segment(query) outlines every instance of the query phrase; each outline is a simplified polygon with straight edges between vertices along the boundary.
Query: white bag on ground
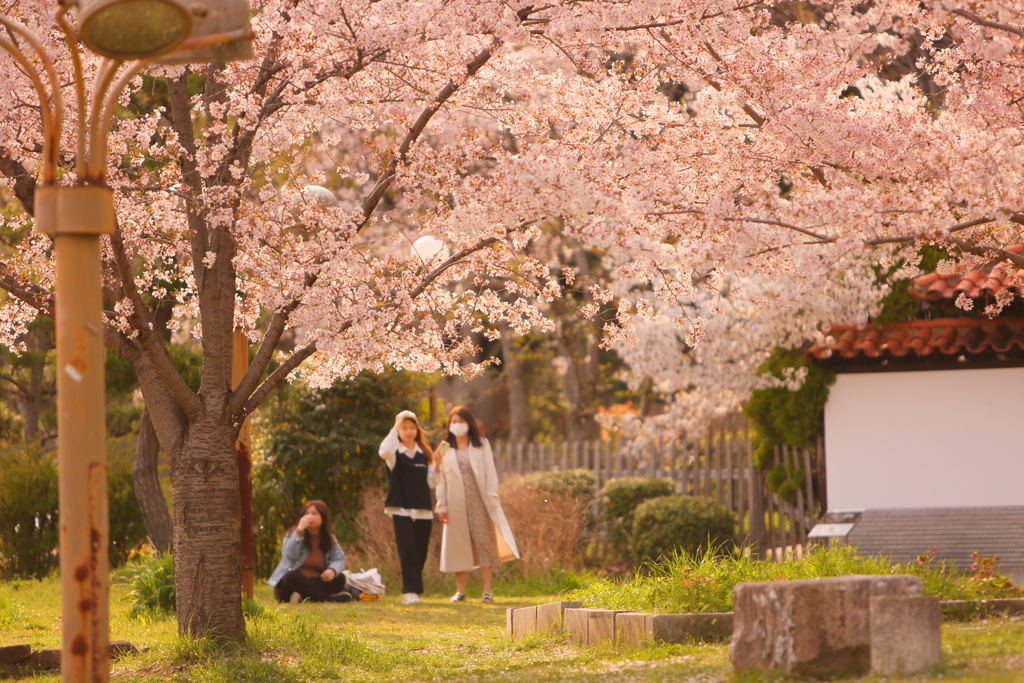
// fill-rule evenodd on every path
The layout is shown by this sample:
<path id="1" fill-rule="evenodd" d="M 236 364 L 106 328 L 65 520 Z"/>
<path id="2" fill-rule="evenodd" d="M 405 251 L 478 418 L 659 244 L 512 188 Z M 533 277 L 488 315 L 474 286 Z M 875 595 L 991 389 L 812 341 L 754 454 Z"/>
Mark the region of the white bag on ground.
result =
<path id="1" fill-rule="evenodd" d="M 346 578 L 346 586 L 350 586 L 357 589 L 362 592 L 374 595 L 383 596 L 385 592 L 385 587 L 381 582 L 381 577 L 376 567 L 369 570 L 364 570 L 356 573 L 346 570 L 343 572 Z"/>

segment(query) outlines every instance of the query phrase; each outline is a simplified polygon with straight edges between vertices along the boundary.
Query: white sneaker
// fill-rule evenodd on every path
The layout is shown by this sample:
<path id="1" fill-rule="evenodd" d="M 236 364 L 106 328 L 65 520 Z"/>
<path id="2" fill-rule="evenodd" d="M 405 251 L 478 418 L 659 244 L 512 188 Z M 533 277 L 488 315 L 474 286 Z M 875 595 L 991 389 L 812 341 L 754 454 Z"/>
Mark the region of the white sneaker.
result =
<path id="1" fill-rule="evenodd" d="M 407 605 L 416 604 L 420 604 L 421 600 L 419 596 L 415 593 L 406 593 L 402 595 L 401 604 Z"/>
<path id="2" fill-rule="evenodd" d="M 300 603 L 302 599 L 300 592 L 292 592 L 290 596 L 289 602 L 294 605 Z"/>

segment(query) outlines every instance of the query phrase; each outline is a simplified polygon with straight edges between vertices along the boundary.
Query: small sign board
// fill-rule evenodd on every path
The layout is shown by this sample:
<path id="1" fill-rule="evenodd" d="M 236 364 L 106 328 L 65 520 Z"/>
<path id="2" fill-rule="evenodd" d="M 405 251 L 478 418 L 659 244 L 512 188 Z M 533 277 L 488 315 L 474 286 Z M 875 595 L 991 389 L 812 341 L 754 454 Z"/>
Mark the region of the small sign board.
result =
<path id="1" fill-rule="evenodd" d="M 854 527 L 855 523 L 840 523 L 838 524 L 817 524 L 813 527 L 808 535 L 808 538 L 839 538 L 844 539 Z"/>

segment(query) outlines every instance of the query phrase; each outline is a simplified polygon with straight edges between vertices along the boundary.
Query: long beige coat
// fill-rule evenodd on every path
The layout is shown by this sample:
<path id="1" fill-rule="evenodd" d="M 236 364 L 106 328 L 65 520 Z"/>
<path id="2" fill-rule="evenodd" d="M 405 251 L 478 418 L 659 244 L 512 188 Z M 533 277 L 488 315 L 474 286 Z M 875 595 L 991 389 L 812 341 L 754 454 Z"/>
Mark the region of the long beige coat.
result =
<path id="1" fill-rule="evenodd" d="M 441 572 L 464 572 L 475 568 L 466 507 L 464 483 L 455 450 L 451 447 L 443 457 L 436 475 L 437 513 L 448 513 L 448 523 L 443 526 L 440 567 Z M 469 447 L 469 461 L 487 511 L 495 527 L 500 560 L 504 562 L 519 557 L 518 549 L 510 527 L 501 506 L 498 494 L 498 477 L 490 444 L 485 438 L 482 447 Z"/>

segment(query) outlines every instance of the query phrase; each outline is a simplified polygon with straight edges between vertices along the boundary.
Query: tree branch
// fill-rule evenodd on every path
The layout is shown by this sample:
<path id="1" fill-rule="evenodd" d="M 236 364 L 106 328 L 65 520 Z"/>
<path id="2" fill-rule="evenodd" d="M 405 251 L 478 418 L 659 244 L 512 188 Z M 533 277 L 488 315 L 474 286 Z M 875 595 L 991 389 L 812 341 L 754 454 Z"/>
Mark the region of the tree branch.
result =
<path id="1" fill-rule="evenodd" d="M 228 401 L 227 411 L 230 416 L 242 409 L 247 400 L 256 389 L 259 378 L 263 375 L 271 360 L 286 326 L 291 313 L 301 304 L 301 299 L 297 297 L 274 313 L 252 362 L 249 365 L 243 378 L 232 393 Z M 316 282 L 318 275 L 310 272 L 305 278 L 304 286 L 307 290 Z"/>
<path id="2" fill-rule="evenodd" d="M 954 9 L 949 12 L 965 18 L 974 23 L 986 27 L 1011 33 L 1020 37 L 1024 37 L 1024 29 L 1019 28 L 985 19 L 967 10 L 961 9 Z"/>
<path id="3" fill-rule="evenodd" d="M 115 229 L 110 238 L 111 247 L 122 288 L 132 306 L 133 311 L 129 318 L 139 335 L 141 349 L 147 356 L 155 369 L 184 412 L 190 416 L 196 414 L 200 408 L 200 401 L 197 395 L 191 391 L 174 367 L 162 339 L 158 336 L 152 315 L 138 292 L 119 225 L 115 225 Z"/>
<path id="4" fill-rule="evenodd" d="M 36 183 L 34 176 L 21 162 L 13 158 L 8 149 L 0 146 L 0 173 L 6 177 L 13 179 L 13 188 L 15 195 L 28 213 L 34 216 L 34 194 Z"/>
<path id="5" fill-rule="evenodd" d="M 237 418 L 239 422 L 252 413 L 272 390 L 306 359 L 316 351 L 317 342 L 313 341 L 296 351 L 290 356 L 267 377 L 252 394 L 245 403 L 240 414 Z M 346 322 L 339 331 L 343 331 L 352 325 Z"/>
<path id="6" fill-rule="evenodd" d="M 1024 256 L 996 247 L 984 247 L 973 245 L 957 240 L 951 240 L 960 250 L 971 254 L 988 258 L 998 257 L 998 260 L 1006 261 L 1015 265 L 1019 268 L 1024 268 Z"/>
<path id="7" fill-rule="evenodd" d="M 365 227 L 370 217 L 397 174 L 398 163 L 405 162 L 409 150 L 434 115 L 461 87 L 466 81 L 477 73 L 501 44 L 500 40 L 494 39 L 489 46 L 480 52 L 467 66 L 466 76 L 458 83 L 450 80 L 429 105 L 425 107 L 405 137 L 399 148 L 397 155 L 390 161 L 368 196 L 364 199 L 363 206 L 364 217 L 357 229 Z"/>

